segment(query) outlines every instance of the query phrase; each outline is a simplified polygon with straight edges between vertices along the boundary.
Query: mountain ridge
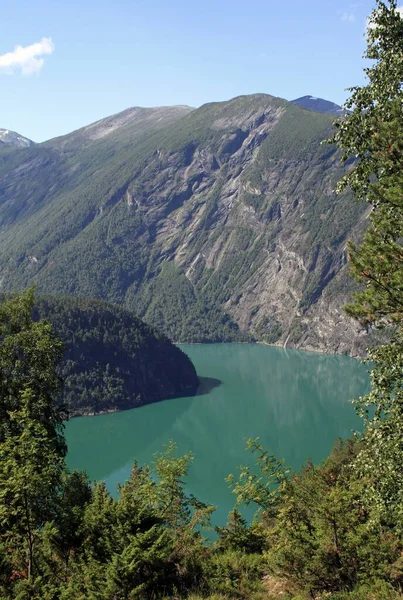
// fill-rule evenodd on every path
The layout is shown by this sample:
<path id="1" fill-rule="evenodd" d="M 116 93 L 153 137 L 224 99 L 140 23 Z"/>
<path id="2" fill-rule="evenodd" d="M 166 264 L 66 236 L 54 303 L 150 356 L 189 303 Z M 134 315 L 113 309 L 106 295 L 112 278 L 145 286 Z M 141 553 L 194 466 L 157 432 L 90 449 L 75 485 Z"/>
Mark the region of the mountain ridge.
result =
<path id="1" fill-rule="evenodd" d="M 33 145 L 34 143 L 33 141 L 12 130 L 0 128 L 0 146 L 10 146 L 20 148 L 25 148 Z"/>
<path id="2" fill-rule="evenodd" d="M 337 104 L 331 101 L 326 100 L 322 98 L 307 95 L 296 99 L 291 101 L 293 103 L 304 109 L 320 112 L 326 114 L 330 114 L 335 116 L 339 116 L 344 113 L 344 109 Z"/>
<path id="3" fill-rule="evenodd" d="M 353 287 L 345 276 L 346 240 L 359 237 L 365 227 L 366 205 L 355 203 L 348 191 L 336 198 L 333 190 L 344 171 L 335 148 L 319 144 L 331 134 L 332 116 L 305 110 L 288 101 L 263 93 L 176 111 L 164 107 L 164 118 L 148 112 L 96 139 L 88 139 L 85 129 L 15 153 L 0 152 L 0 275 L 3 289 L 20 288 L 34 282 L 40 291 L 94 296 L 125 305 L 178 342 L 252 340 L 336 352 L 360 353 L 364 338 L 355 324 L 343 315 L 342 307 Z M 120 119 L 119 114 L 106 119 Z"/>
<path id="4" fill-rule="evenodd" d="M 94 129 L 98 124 L 107 129 L 109 123 L 112 132 L 114 128 L 112 123 L 115 121 L 121 122 L 116 128 L 122 127 L 131 121 L 131 116 L 137 112 L 176 111 L 190 112 L 198 109 L 185 105 L 162 105 L 153 107 L 145 107 L 133 106 L 108 116 L 104 117 L 72 131 L 72 132 L 44 140 L 41 144 L 45 144 L 52 143 L 57 140 L 61 140 L 72 135 Z M 308 110 L 336 115 L 343 112 L 343 108 L 335 103 L 331 101 L 309 95 L 306 95 L 290 101 L 290 102 Z M 10 133 L 10 146 L 12 136 L 17 136 L 27 143 L 19 147 L 26 147 L 35 143 L 31 140 L 14 131 L 0 128 L 0 142 L 3 134 L 5 138 Z M 270 96 L 269 94 L 261 93 L 249 94 L 249 96 Z M 241 95 L 234 98 L 245 97 Z M 213 102 L 207 104 L 218 104 Z"/>

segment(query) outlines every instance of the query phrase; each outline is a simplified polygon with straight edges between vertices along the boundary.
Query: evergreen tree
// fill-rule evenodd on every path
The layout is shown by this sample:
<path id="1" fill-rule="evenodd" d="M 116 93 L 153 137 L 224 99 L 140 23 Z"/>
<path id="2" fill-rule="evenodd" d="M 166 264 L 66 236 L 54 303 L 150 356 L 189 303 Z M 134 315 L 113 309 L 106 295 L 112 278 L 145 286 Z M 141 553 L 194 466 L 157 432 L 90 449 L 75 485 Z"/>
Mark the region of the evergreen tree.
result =
<path id="1" fill-rule="evenodd" d="M 366 57 L 372 61 L 371 66 L 365 70 L 368 80 L 365 86 L 353 88 L 351 96 L 346 105 L 352 112 L 337 124 L 338 129 L 334 139 L 343 151 L 345 160 L 353 157 L 357 159 L 339 187 L 350 185 L 358 197 L 366 197 L 370 206 L 369 226 L 360 245 L 349 247 L 353 274 L 361 286 L 355 297 L 355 301 L 347 307 L 348 313 L 358 319 L 367 327 L 374 325 L 390 327 L 394 337 L 389 343 L 369 352 L 369 357 L 376 365 L 371 374 L 371 393 L 357 401 L 359 413 L 364 417 L 366 427 L 361 450 L 357 460 L 357 466 L 367 485 L 368 504 L 377 507 L 377 518 L 394 522 L 403 532 L 403 441 L 402 437 L 403 425 L 402 393 L 403 385 L 403 110 L 403 20 L 398 12 L 396 0 L 379 1 L 369 20 Z"/>
<path id="2" fill-rule="evenodd" d="M 34 323 L 32 319 L 33 291 L 29 290 L 24 294 L 14 297 L 0 306 L 0 538 L 3 551 L 8 559 L 3 561 L 3 586 L 15 581 L 18 588 L 25 588 L 28 598 L 34 593 L 37 578 L 42 575 L 40 553 L 41 538 L 47 524 L 56 517 L 66 449 L 62 432 L 62 412 L 55 408 L 55 398 L 59 388 L 59 380 L 56 374 L 56 368 L 62 352 L 62 344 L 56 339 L 50 326 L 42 322 Z"/>
<path id="3" fill-rule="evenodd" d="M 60 380 L 57 373 L 57 368 L 63 355 L 63 344 L 55 335 L 51 326 L 44 321 L 33 321 L 32 316 L 34 305 L 34 291 L 32 288 L 22 294 L 16 295 L 0 305 L 0 443 L 9 433 L 10 426 L 18 431 L 20 427 L 17 420 L 12 421 L 9 414 L 19 409 L 22 395 L 28 388 L 34 398 L 29 407 L 31 417 L 43 425 L 61 456 L 66 456 L 66 447 L 63 434 L 63 421 L 66 417 L 65 409 L 57 407 L 56 399 L 60 389 Z"/>

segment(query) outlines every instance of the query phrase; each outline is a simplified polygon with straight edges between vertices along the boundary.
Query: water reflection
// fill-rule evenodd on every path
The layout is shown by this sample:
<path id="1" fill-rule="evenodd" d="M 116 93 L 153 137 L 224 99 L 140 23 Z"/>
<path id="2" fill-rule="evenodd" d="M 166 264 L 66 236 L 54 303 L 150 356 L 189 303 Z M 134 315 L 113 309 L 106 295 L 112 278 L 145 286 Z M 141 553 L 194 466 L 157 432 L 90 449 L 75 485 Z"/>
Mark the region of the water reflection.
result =
<path id="1" fill-rule="evenodd" d="M 221 522 L 234 502 L 224 480 L 228 473 L 236 471 L 237 466 L 249 461 L 244 449 L 246 438 L 259 436 L 266 448 L 297 469 L 309 455 L 316 463 L 327 455 L 336 438 L 349 436 L 360 424 L 348 399 L 365 393 L 369 384 L 365 366 L 345 356 L 332 356 L 244 344 L 208 345 L 182 346 L 193 361 L 202 380 L 201 395 L 191 398 L 180 398 L 116 414 L 74 420 L 68 424 L 69 466 L 86 469 L 91 478 L 106 479 L 111 490 L 128 476 L 134 457 L 141 463 L 150 461 L 154 452 L 159 451 L 171 438 L 176 441 L 181 452 L 192 451 L 196 457 L 188 481 L 189 488 L 197 497 L 220 506 L 215 521 Z"/>

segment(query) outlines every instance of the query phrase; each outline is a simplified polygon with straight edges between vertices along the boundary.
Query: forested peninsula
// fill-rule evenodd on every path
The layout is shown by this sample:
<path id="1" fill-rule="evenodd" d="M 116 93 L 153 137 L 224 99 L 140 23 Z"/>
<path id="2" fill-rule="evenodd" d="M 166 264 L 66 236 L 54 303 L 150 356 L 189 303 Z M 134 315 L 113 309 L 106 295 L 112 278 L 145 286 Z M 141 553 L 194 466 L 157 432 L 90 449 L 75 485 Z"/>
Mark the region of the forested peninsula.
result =
<path id="1" fill-rule="evenodd" d="M 64 355 L 58 371 L 64 383 L 58 400 L 66 406 L 70 416 L 95 414 L 132 408 L 153 402 L 181 396 L 190 396 L 196 393 L 199 383 L 195 369 L 187 355 L 160 333 L 137 318 L 128 310 L 93 299 L 37 297 L 33 312 L 34 319 L 43 319 L 52 324 L 56 334 L 64 343 Z"/>

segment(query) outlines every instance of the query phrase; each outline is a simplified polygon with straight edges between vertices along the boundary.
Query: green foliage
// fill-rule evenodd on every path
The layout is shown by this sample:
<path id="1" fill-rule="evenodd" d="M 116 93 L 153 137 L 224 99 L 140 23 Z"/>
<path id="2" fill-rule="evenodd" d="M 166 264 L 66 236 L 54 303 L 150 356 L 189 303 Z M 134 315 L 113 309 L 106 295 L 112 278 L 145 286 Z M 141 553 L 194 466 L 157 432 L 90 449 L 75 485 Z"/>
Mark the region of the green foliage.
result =
<path id="1" fill-rule="evenodd" d="M 64 412 L 54 405 L 54 399 L 60 387 L 60 381 L 56 371 L 62 355 L 63 345 L 54 334 L 50 325 L 44 322 L 32 322 L 32 315 L 34 300 L 33 289 L 20 295 L 16 295 L 0 305 L 0 434 L 0 440 L 4 440 L 9 428 L 19 433 L 18 420 L 11 421 L 12 412 L 19 409 L 22 394 L 30 392 L 35 400 L 29 404 L 30 416 L 38 421 L 47 431 L 61 451 L 65 452 L 64 441 L 61 434 Z"/>
<path id="2" fill-rule="evenodd" d="M 308 463 L 299 475 L 292 477 L 284 489 L 282 504 L 273 527 L 269 532 L 269 562 L 274 571 L 311 593 L 353 589 L 356 585 L 376 577 L 390 577 L 389 566 L 400 556 L 399 538 L 387 527 L 379 530 L 372 528 L 368 514 L 363 505 L 362 496 L 362 482 L 353 476 L 351 462 L 356 454 L 353 442 L 338 445 L 321 467 L 315 467 Z"/>
<path id="3" fill-rule="evenodd" d="M 341 186 L 350 185 L 358 197 L 366 197 L 372 208 L 369 227 L 360 246 L 350 245 L 352 273 L 361 286 L 353 303 L 347 306 L 347 311 L 366 326 L 376 325 L 393 327 L 394 333 L 391 341 L 368 353 L 375 366 L 371 374 L 371 393 L 357 401 L 358 412 L 363 416 L 366 428 L 356 466 L 365 483 L 366 504 L 372 507 L 374 522 L 392 523 L 398 532 L 402 532 L 403 522 L 402 518 L 403 480 L 401 475 L 402 451 L 401 431 L 403 422 L 401 407 L 403 379 L 402 374 L 403 312 L 402 308 L 403 276 L 403 256 L 402 243 L 403 227 L 402 178 L 403 144 L 402 114 L 403 47 L 402 43 L 403 23 L 395 0 L 387 2 L 378 1 L 370 19 L 371 26 L 367 31 L 368 43 L 366 57 L 372 61 L 371 66 L 365 70 L 368 81 L 365 86 L 353 88 L 347 107 L 354 110 L 338 124 L 338 130 L 334 139 L 347 157 L 353 155 L 359 159 L 352 170 L 341 182 Z"/>
<path id="4" fill-rule="evenodd" d="M 267 541 L 264 530 L 260 523 L 256 521 L 248 525 L 246 519 L 244 519 L 238 509 L 234 508 L 234 510 L 229 513 L 227 525 L 223 527 L 216 527 L 216 531 L 218 535 L 217 547 L 220 551 L 227 550 L 244 552 L 248 554 L 261 554 L 266 547 Z"/>
<path id="5" fill-rule="evenodd" d="M 206 292 L 199 293 L 192 284 L 171 261 L 163 263 L 158 273 L 148 279 L 139 292 L 138 309 L 145 320 L 167 334 L 172 340 L 190 343 L 226 342 L 231 341 L 249 341 L 249 336 L 241 333 L 230 317 L 220 310 Z"/>
<path id="6" fill-rule="evenodd" d="M 0 541 L 3 558 L 2 581 L 24 577 L 27 589 L 33 589 L 39 573 L 37 562 L 37 546 L 44 533 L 47 523 L 51 522 L 56 513 L 66 450 L 62 429 L 62 412 L 54 405 L 60 383 L 55 370 L 62 354 L 62 344 L 54 335 L 50 326 L 44 322 L 34 323 L 31 317 L 33 306 L 33 291 L 29 290 L 25 294 L 11 298 L 0 306 L 0 409 L 1 413 L 0 434 Z M 12 554 L 10 548 L 16 549 Z"/>
<path id="7" fill-rule="evenodd" d="M 401 106 L 394 105 L 393 113 L 389 122 L 385 124 L 380 121 L 373 145 L 373 151 L 381 160 L 387 173 L 382 173 L 377 180 L 370 184 L 368 190 L 368 199 L 373 207 L 370 217 L 370 225 L 360 246 L 350 244 L 349 248 L 351 258 L 352 272 L 356 280 L 364 284 L 363 289 L 355 294 L 355 302 L 347 307 L 348 313 L 367 325 L 375 322 L 379 324 L 401 322 L 403 317 L 402 293 L 403 289 L 403 252 L 401 243 L 403 232 L 403 205 L 400 199 L 403 186 L 403 178 L 401 169 L 403 157 L 403 131 L 401 125 Z"/>
<path id="8" fill-rule="evenodd" d="M 383 581 L 378 581 L 377 583 L 370 585 L 366 584 L 357 588 L 357 589 L 350 593 L 337 593 L 330 596 L 331 600 L 398 600 L 402 598 L 402 595 L 389 584 Z"/>
<path id="9" fill-rule="evenodd" d="M 51 521 L 56 512 L 58 490 L 64 465 L 63 457 L 59 449 L 45 427 L 34 417 L 32 408 L 36 400 L 34 393 L 28 387 L 21 395 L 19 408 L 8 412 L 10 422 L 3 429 L 4 438 L 0 448 L 0 533 L 3 545 L 17 549 L 8 568 L 23 565 L 29 583 L 37 570 L 34 562 L 37 545 L 42 533 L 41 529 L 47 521 Z"/>
<path id="10" fill-rule="evenodd" d="M 248 600 L 254 597 L 257 592 L 263 592 L 263 587 L 262 578 L 265 570 L 264 561 L 261 555 L 255 554 L 246 554 L 228 550 L 223 553 L 213 555 L 209 567 L 208 574 L 209 584 L 212 589 L 231 598 L 236 599 Z"/>
<path id="11" fill-rule="evenodd" d="M 194 394 L 198 386 L 198 379 L 194 367 L 186 355 L 163 335 L 147 325 L 128 311 L 100 301 L 70 298 L 38 298 L 36 302 L 34 317 L 49 320 L 65 345 L 65 349 L 60 374 L 64 382 L 61 399 L 68 408 L 71 415 L 98 413 L 104 411 L 130 408 L 168 398 Z"/>
<path id="12" fill-rule="evenodd" d="M 318 467 L 308 462 L 299 473 L 286 473 L 278 462 L 261 449 L 254 440 L 249 442 L 249 447 L 258 452 L 257 461 L 258 473 L 253 475 L 250 470 L 242 469 L 239 481 L 233 488 L 238 498 L 247 503 L 255 502 L 265 509 L 256 515 L 257 521 L 248 528 L 237 513 L 233 514 L 229 525 L 220 532 L 219 547 L 245 552 L 254 541 L 258 531 L 262 541 L 259 552 L 265 554 L 265 571 L 287 582 L 291 588 L 298 589 L 314 598 L 319 594 L 341 591 L 351 591 L 358 587 L 378 579 L 385 582 L 385 589 L 400 582 L 400 556 L 403 549 L 399 533 L 388 523 L 374 525 L 375 506 L 369 510 L 364 500 L 365 483 L 356 473 L 355 462 L 361 451 L 361 445 L 354 439 L 344 442 L 338 441 L 329 457 Z"/>
<path id="13" fill-rule="evenodd" d="M 366 484 L 367 503 L 372 506 L 377 520 L 384 519 L 393 523 L 399 532 L 403 533 L 403 479 L 400 466 L 403 459 L 403 443 L 402 439 L 403 417 L 402 405 L 403 393 L 402 383 L 403 363 L 403 347 L 402 330 L 401 326 L 391 341 L 371 350 L 368 357 L 375 364 L 371 372 L 371 390 L 369 394 L 356 400 L 357 410 L 364 420 L 365 430 L 361 446 L 361 451 L 357 459 L 356 468 Z"/>
<path id="14" fill-rule="evenodd" d="M 331 130 L 332 118 L 321 113 L 310 111 L 301 111 L 296 105 L 287 104 L 287 118 L 283 118 L 278 125 L 269 135 L 262 145 L 260 152 L 260 158 L 266 160 L 290 159 L 295 160 L 305 160 L 313 154 L 324 155 L 329 151 L 321 147 L 320 143 Z"/>
<path id="15" fill-rule="evenodd" d="M 278 460 L 267 452 L 258 442 L 258 438 L 247 440 L 247 449 L 256 454 L 257 472 L 253 472 L 251 468 L 246 466 L 241 467 L 240 473 L 237 482 L 232 474 L 227 479 L 236 497 L 237 504 L 246 504 L 255 503 L 265 519 L 274 517 L 277 512 L 283 487 L 286 483 L 289 469 L 284 466 L 284 460 Z"/>
<path id="16" fill-rule="evenodd" d="M 154 468 L 140 468 L 135 464 L 129 479 L 120 489 L 120 498 L 116 501 L 109 496 L 104 484 L 95 485 L 81 515 L 78 529 L 81 541 L 74 554 L 70 554 L 66 584 L 62 597 L 137 598 L 161 597 L 172 592 L 202 587 L 204 578 L 203 561 L 209 552 L 200 533 L 200 527 L 208 525 L 209 515 L 213 509 L 186 495 L 182 481 L 187 472 L 190 456 L 175 457 L 175 447 L 171 444 L 164 453 L 156 457 Z M 56 553 L 59 547 L 55 546 Z"/>
<path id="17" fill-rule="evenodd" d="M 379 154 L 378 137 L 380 128 L 396 119 L 396 111 L 401 103 L 403 92 L 401 85 L 403 78 L 403 48 L 401 42 L 403 22 L 397 10 L 397 0 L 377 1 L 369 20 L 371 26 L 367 30 L 367 48 L 364 57 L 371 61 L 371 66 L 364 69 L 367 80 L 366 85 L 351 88 L 351 95 L 344 106 L 352 112 L 336 123 L 337 131 L 332 141 L 337 143 L 342 150 L 344 160 L 349 160 L 353 157 L 359 159 L 353 170 L 342 179 L 340 187 L 350 185 L 358 198 L 365 198 L 371 187 L 374 175 L 380 181 L 393 173 L 395 169 L 391 163 L 385 164 L 383 155 Z M 389 150 L 393 155 L 393 143 Z"/>

